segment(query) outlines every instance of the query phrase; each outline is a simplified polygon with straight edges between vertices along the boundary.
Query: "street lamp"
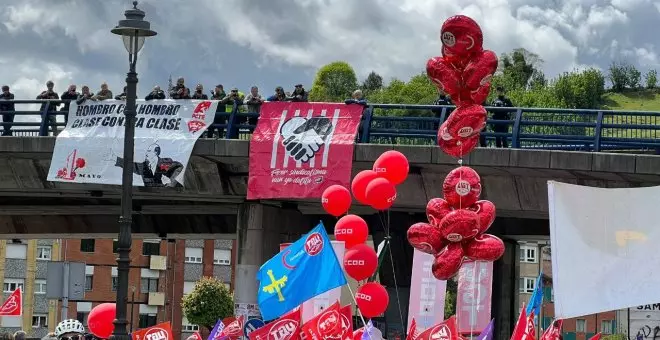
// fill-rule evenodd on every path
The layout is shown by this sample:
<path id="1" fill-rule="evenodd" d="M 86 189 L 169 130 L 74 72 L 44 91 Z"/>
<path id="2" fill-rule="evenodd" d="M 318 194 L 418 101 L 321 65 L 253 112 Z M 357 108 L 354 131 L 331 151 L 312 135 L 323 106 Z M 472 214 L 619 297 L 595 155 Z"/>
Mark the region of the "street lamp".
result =
<path id="1" fill-rule="evenodd" d="M 136 65 L 138 54 L 144 44 L 146 37 L 156 36 L 157 32 L 150 30 L 150 23 L 144 20 L 145 13 L 137 8 L 138 1 L 133 1 L 133 8 L 125 11 L 126 20 L 120 20 L 117 26 L 111 30 L 112 33 L 121 36 L 125 47 L 129 55 L 129 69 L 126 80 L 127 84 L 125 114 L 125 124 L 122 177 L 121 214 L 119 219 L 118 254 L 117 262 L 118 282 L 116 297 L 116 317 L 114 321 L 114 331 L 111 339 L 116 340 L 131 340 L 127 331 L 127 310 L 129 282 L 129 275 L 132 222 L 132 196 L 134 157 L 134 143 L 136 112 L 137 80 Z"/>

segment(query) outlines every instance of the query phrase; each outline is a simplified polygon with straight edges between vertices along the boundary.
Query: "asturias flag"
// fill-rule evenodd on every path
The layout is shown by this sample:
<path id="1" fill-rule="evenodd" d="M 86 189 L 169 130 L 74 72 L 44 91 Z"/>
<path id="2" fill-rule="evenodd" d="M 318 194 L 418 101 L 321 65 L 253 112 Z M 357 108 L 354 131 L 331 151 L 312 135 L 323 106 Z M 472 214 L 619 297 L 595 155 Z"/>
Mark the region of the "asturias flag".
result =
<path id="1" fill-rule="evenodd" d="M 307 300 L 335 288 L 346 284 L 347 282 L 323 224 L 319 223 L 314 229 L 270 259 L 262 266 L 257 274 L 257 280 L 259 281 L 258 302 L 264 321 L 275 319 L 292 310 Z"/>
<path id="2" fill-rule="evenodd" d="M 526 315 L 532 315 L 532 312 L 536 316 L 540 315 L 540 310 L 543 303 L 543 282 L 542 280 L 543 272 L 541 272 L 538 277 L 536 283 L 535 288 L 529 301 L 526 307 Z M 536 324 L 536 318 L 535 321 Z"/>

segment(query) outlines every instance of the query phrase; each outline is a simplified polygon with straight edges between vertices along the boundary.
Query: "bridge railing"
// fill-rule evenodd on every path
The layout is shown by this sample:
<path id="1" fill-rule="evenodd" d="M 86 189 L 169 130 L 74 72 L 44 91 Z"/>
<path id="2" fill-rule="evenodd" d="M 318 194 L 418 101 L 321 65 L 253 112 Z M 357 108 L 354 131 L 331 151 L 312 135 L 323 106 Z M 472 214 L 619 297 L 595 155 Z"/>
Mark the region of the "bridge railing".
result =
<path id="1" fill-rule="evenodd" d="M 488 112 L 509 118 L 502 120 L 488 119 L 488 127 L 482 133 L 482 143 L 493 147 L 498 139 L 515 148 L 597 151 L 610 150 L 660 150 L 660 112 L 640 111 L 579 110 L 540 108 L 509 108 L 487 107 Z M 432 145 L 437 143 L 437 128 L 453 110 L 452 106 L 389 104 L 372 104 L 365 107 L 358 135 L 358 143 Z M 65 112 L 57 111 L 53 106 L 63 104 L 62 100 L 14 100 L 15 112 L 0 111 L 0 116 L 15 114 L 14 123 L 2 121 L 3 135 L 10 125 L 13 136 L 46 136 L 55 134 L 65 127 Z M 250 118 L 257 118 L 260 114 L 247 112 L 244 106 L 235 105 L 227 112 L 220 112 L 215 115 L 224 123 L 212 125 L 221 132 L 221 138 L 234 139 L 249 139 L 255 126 L 249 123 Z M 11 101 L 0 101 L 1 106 Z"/>

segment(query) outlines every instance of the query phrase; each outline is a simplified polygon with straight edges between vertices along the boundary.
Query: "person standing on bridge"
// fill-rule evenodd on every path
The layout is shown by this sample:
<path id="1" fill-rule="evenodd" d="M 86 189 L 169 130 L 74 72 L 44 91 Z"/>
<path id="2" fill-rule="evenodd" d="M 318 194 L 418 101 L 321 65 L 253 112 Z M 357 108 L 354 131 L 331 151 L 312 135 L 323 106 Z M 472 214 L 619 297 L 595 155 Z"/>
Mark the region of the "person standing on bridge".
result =
<path id="1" fill-rule="evenodd" d="M 509 122 L 505 122 L 510 120 L 510 110 L 503 109 L 499 109 L 492 113 L 492 120 L 502 120 L 503 122 L 496 124 L 492 124 L 491 128 L 493 132 L 505 134 L 509 132 Z M 496 87 L 497 96 L 491 105 L 492 107 L 507 108 L 513 107 L 513 104 L 509 98 L 505 94 L 505 89 L 501 86 Z M 508 148 L 508 137 L 504 136 L 496 136 L 496 148 Z M 480 144 L 482 148 L 487 146 L 486 138 L 482 135 L 480 138 Z"/>
<path id="2" fill-rule="evenodd" d="M 15 107 L 14 102 L 4 102 L 7 101 L 14 101 L 14 94 L 11 93 L 9 86 L 5 85 L 2 88 L 2 92 L 0 95 L 0 113 L 2 113 L 3 131 L 2 136 L 12 136 L 11 129 L 15 114 L 14 115 Z"/>
<path id="3" fill-rule="evenodd" d="M 47 89 L 39 94 L 36 98 L 38 100 L 60 100 L 59 96 L 54 90 L 54 83 L 50 80 L 46 82 Z M 48 121 L 54 136 L 57 136 L 56 115 L 48 115 Z M 59 105 L 60 104 L 46 103 L 42 103 L 40 110 L 49 112 L 52 111 L 56 111 Z"/>

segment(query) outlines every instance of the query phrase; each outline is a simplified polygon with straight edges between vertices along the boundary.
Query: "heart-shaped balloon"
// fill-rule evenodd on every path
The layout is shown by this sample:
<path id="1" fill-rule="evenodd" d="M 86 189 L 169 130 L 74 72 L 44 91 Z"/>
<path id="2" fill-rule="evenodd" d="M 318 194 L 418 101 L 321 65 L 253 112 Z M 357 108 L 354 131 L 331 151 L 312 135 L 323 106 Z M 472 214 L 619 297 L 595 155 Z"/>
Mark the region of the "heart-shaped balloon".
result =
<path id="1" fill-rule="evenodd" d="M 439 229 L 429 224 L 420 222 L 412 225 L 407 232 L 407 238 L 409 243 L 416 249 L 428 254 L 436 254 L 448 243 L 441 237 Z"/>
<path id="2" fill-rule="evenodd" d="M 453 65 L 442 57 L 435 57 L 428 60 L 426 68 L 427 74 L 428 76 L 437 87 L 449 95 L 454 96 L 458 95 L 462 88 L 462 81 L 460 71 Z"/>
<path id="3" fill-rule="evenodd" d="M 483 39 L 483 34 L 481 28 L 472 18 L 462 15 L 458 15 L 448 18 L 443 24 L 441 30 L 441 40 L 444 48 L 451 54 L 460 57 L 465 57 L 482 51 Z"/>
<path id="4" fill-rule="evenodd" d="M 465 256 L 474 261 L 485 261 L 490 262 L 495 261 L 501 257 L 504 254 L 505 248 L 503 241 L 499 238 L 493 235 L 487 234 L 482 234 L 471 240 L 465 242 L 463 245 Z"/>
<path id="5" fill-rule="evenodd" d="M 490 82 L 493 75 L 497 69 L 498 65 L 498 59 L 495 53 L 489 50 L 485 50 L 476 54 L 475 54 L 465 68 L 462 74 L 465 87 L 473 91 L 477 90 L 480 87 Z"/>
<path id="6" fill-rule="evenodd" d="M 490 201 L 486 200 L 481 200 L 476 202 L 473 206 L 469 207 L 468 209 L 475 212 L 479 216 L 480 228 L 479 233 L 484 233 L 491 226 L 495 219 L 496 215 L 496 208 L 494 204 Z"/>
<path id="7" fill-rule="evenodd" d="M 458 106 L 451 114 L 445 122 L 447 131 L 453 138 L 468 138 L 480 132 L 486 125 L 487 114 L 485 109 L 483 106 L 476 104 L 464 106 Z"/>
<path id="8" fill-rule="evenodd" d="M 442 50 L 441 48 L 443 58 L 452 65 L 458 70 L 462 73 L 462 72 L 470 61 L 470 59 L 465 57 L 460 57 L 453 54 L 443 45 Z"/>
<path id="9" fill-rule="evenodd" d="M 450 242 L 461 242 L 475 237 L 479 232 L 479 216 L 473 211 L 465 209 L 457 209 L 447 214 L 440 222 L 439 229 L 442 237 Z"/>
<path id="10" fill-rule="evenodd" d="M 426 209 L 426 213 L 429 223 L 434 226 L 438 227 L 441 220 L 449 213 L 453 210 L 447 201 L 441 198 L 432 198 L 427 204 Z"/>
<path id="11" fill-rule="evenodd" d="M 438 144 L 441 149 L 447 154 L 456 158 L 460 158 L 469 153 L 477 147 L 479 143 L 479 134 L 466 138 L 453 138 L 447 131 L 445 121 L 438 131 Z"/>
<path id="12" fill-rule="evenodd" d="M 464 260 L 464 252 L 459 243 L 451 243 L 436 255 L 431 269 L 434 277 L 439 280 L 447 280 L 455 276 L 458 272 Z"/>
<path id="13" fill-rule="evenodd" d="M 455 208 L 466 208 L 472 205 L 478 201 L 481 191 L 481 185 L 480 178 L 476 171 L 469 167 L 465 166 L 461 166 L 449 172 L 443 184 L 443 189 L 444 199 L 448 201 L 451 206 Z"/>

